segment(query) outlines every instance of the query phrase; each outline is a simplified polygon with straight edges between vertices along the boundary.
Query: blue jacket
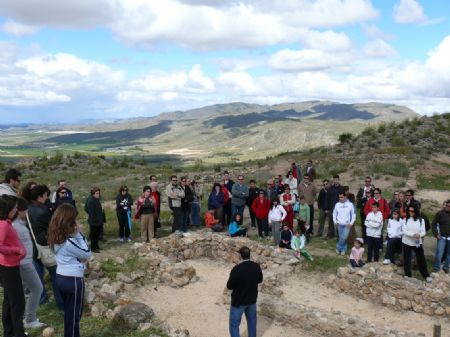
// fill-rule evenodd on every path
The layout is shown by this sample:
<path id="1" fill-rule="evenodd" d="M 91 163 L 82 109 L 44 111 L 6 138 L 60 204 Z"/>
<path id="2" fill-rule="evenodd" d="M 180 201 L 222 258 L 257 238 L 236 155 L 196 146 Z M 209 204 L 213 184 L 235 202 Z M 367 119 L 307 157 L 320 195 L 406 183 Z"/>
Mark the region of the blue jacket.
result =
<path id="1" fill-rule="evenodd" d="M 63 244 L 53 246 L 56 257 L 57 267 L 56 273 L 63 276 L 79 277 L 83 277 L 85 268 L 85 261 L 91 257 L 91 252 L 85 238 L 81 233 L 76 233 L 73 237 L 69 237 Z"/>
<path id="2" fill-rule="evenodd" d="M 235 222 L 237 221 L 232 221 L 229 226 L 229 227 L 228 231 L 230 235 L 232 235 L 239 231 L 241 229 L 239 225 Z"/>
<path id="3" fill-rule="evenodd" d="M 217 195 L 215 191 L 214 191 L 209 195 L 208 202 L 208 209 L 216 209 L 222 207 L 223 207 L 224 201 L 224 195 L 222 191 L 220 191 Z"/>

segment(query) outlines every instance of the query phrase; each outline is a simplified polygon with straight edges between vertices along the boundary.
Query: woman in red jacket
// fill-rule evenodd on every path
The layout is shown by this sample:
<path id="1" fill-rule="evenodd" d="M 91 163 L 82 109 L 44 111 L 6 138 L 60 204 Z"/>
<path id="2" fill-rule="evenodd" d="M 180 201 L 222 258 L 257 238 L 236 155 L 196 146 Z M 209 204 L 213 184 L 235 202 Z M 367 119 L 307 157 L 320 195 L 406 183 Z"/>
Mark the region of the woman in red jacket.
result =
<path id="1" fill-rule="evenodd" d="M 16 337 L 25 337 L 24 327 L 22 322 L 25 306 L 25 301 L 20 272 L 20 261 L 26 256 L 26 251 L 15 230 L 12 225 L 12 221 L 15 217 L 17 213 L 17 200 L 15 196 L 3 195 L 0 198 L 0 279 L 4 290 L 3 309 L 2 319 L 3 325 L 3 335 L 7 337 L 15 336 Z"/>
<path id="2" fill-rule="evenodd" d="M 383 198 L 382 197 L 381 193 L 381 189 L 377 188 L 375 188 L 373 193 L 373 197 L 369 199 L 367 203 L 365 204 L 364 211 L 365 215 L 366 215 L 372 211 L 372 205 L 374 202 L 378 202 L 379 206 L 379 210 L 382 214 L 383 216 L 383 220 L 385 220 L 389 219 L 390 213 L 389 203 Z"/>
<path id="3" fill-rule="evenodd" d="M 259 237 L 263 238 L 268 236 L 268 216 L 270 209 L 270 201 L 265 195 L 263 190 L 260 190 L 258 198 L 255 198 L 252 204 L 252 209 L 255 214 L 257 222 L 258 230 Z"/>
<path id="4" fill-rule="evenodd" d="M 290 186 L 286 184 L 285 186 L 284 184 L 284 191 L 280 196 L 280 203 L 284 208 L 287 214 L 283 222 L 283 225 L 287 224 L 289 228 L 292 232 L 293 230 L 293 226 L 294 212 L 293 208 L 296 201 L 296 199 L 295 194 L 292 194 L 291 191 Z"/>

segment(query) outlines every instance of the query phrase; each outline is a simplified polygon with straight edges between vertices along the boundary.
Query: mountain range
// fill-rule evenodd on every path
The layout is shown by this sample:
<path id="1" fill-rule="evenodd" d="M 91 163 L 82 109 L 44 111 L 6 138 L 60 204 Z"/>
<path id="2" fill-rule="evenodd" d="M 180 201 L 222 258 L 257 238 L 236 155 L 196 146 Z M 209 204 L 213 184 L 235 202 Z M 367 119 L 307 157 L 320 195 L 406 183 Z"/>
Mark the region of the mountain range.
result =
<path id="1" fill-rule="evenodd" d="M 21 128 L 14 128 L 15 141 L 8 143 L 8 132 L 4 130 L 2 135 L 9 147 L 0 147 L 2 151 L 13 150 L 14 146 L 49 149 L 60 149 L 64 150 L 77 149 L 93 152 L 100 152 L 134 154 L 175 154 L 209 160 L 227 159 L 234 158 L 241 159 L 258 158 L 282 152 L 302 149 L 336 143 L 339 134 L 346 132 L 358 133 L 367 126 L 417 117 L 416 113 L 407 107 L 389 104 L 375 103 L 347 104 L 325 101 L 310 101 L 298 103 L 286 103 L 274 105 L 264 105 L 241 103 L 218 104 L 192 110 L 163 113 L 157 116 L 127 119 L 106 123 L 56 126 L 52 125 L 28 126 L 23 128 L 24 133 L 20 133 Z M 38 130 L 39 134 L 29 139 L 23 135 Z"/>

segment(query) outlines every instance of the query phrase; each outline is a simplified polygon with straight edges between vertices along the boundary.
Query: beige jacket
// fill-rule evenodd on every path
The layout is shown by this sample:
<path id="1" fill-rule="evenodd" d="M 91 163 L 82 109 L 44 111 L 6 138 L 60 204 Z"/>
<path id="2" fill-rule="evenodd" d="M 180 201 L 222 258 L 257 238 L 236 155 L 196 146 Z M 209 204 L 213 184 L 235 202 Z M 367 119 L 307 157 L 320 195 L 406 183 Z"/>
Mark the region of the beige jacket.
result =
<path id="1" fill-rule="evenodd" d="M 304 196 L 305 200 L 308 205 L 312 205 L 314 204 L 317 192 L 314 183 L 310 183 L 306 185 L 303 181 L 298 187 L 298 190 L 299 196 Z"/>

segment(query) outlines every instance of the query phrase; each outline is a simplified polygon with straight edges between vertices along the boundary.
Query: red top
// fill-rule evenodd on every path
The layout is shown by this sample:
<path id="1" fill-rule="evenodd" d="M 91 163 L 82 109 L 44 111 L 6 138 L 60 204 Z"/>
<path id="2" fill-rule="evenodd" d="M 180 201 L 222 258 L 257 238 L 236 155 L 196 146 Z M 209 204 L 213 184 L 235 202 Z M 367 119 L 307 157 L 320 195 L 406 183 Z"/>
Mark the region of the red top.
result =
<path id="1" fill-rule="evenodd" d="M 255 198 L 252 204 L 252 209 L 258 219 L 267 219 L 270 209 L 270 202 L 268 198 L 264 197 L 261 202 L 261 197 L 256 197 L 258 198 Z"/>
<path id="2" fill-rule="evenodd" d="M 379 199 L 381 200 L 378 200 L 379 205 L 379 209 L 382 214 L 383 214 L 383 218 L 384 220 L 388 219 L 390 214 L 390 210 L 388 202 L 383 198 Z M 364 211 L 365 215 L 366 215 L 372 211 L 372 204 L 377 201 L 373 198 L 370 198 L 366 204 L 365 203 Z"/>
<path id="3" fill-rule="evenodd" d="M 206 212 L 204 216 L 205 226 L 207 228 L 211 228 L 219 222 L 219 220 L 214 218 L 214 214 L 210 213 L 211 212 Z"/>
<path id="4" fill-rule="evenodd" d="M 15 230 L 12 225 L 11 220 L 0 220 L 0 265 L 8 267 L 12 267 L 20 265 L 20 261 L 25 257 L 26 251 Z"/>
<path id="5" fill-rule="evenodd" d="M 222 186 L 221 189 L 224 195 L 224 204 L 226 204 L 230 197 L 229 196 L 229 191 L 227 187 L 226 186 Z"/>

